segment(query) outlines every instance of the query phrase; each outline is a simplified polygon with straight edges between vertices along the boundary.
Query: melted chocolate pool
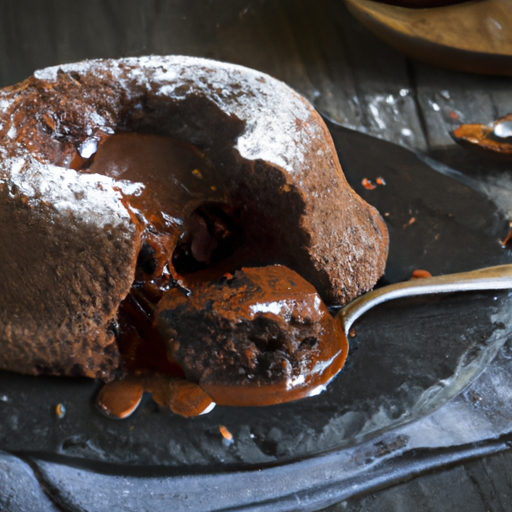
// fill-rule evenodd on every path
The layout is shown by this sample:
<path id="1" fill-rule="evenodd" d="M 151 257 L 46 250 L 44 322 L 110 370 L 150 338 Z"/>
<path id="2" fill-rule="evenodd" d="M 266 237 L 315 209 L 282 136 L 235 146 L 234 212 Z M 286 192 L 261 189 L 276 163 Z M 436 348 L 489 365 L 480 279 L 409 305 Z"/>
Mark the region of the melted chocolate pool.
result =
<path id="1" fill-rule="evenodd" d="M 315 337 L 305 336 L 312 346 L 294 337 L 298 330 L 296 317 L 286 318 L 286 311 L 265 311 L 260 318 L 272 316 L 275 344 L 270 338 L 265 357 L 256 354 L 255 344 L 241 342 L 245 356 L 253 350 L 252 364 L 263 367 L 253 373 L 260 376 L 252 382 L 232 377 L 248 370 L 241 360 L 238 368 L 210 360 L 214 368 L 204 368 L 205 361 L 212 358 L 210 338 L 193 329 L 179 335 L 184 347 L 188 339 L 193 338 L 194 360 L 183 358 L 183 351 L 175 350 L 177 340 L 169 332 L 169 325 L 158 320 L 155 310 L 160 303 L 170 304 L 174 302 L 197 305 L 197 294 L 211 283 L 218 282 L 219 300 L 226 297 L 221 278 L 226 271 L 233 272 L 243 264 L 235 255 L 244 242 L 244 230 L 238 221 L 237 206 L 230 204 L 228 193 L 208 160 L 196 147 L 169 137 L 131 133 L 121 133 L 103 138 L 95 154 L 88 158 L 75 158 L 71 164 L 82 172 L 103 174 L 121 182 L 119 189 L 140 235 L 140 250 L 132 289 L 119 309 L 117 341 L 129 378 L 119 382 L 107 384 L 98 398 L 101 407 L 115 417 L 124 417 L 135 409 L 142 388 L 151 392 L 158 403 L 186 416 L 207 412 L 214 404 L 205 392 L 222 405 L 265 405 L 292 400 L 317 392 L 342 366 L 346 356 L 346 340 L 311 285 L 284 267 L 258 268 L 257 286 L 266 305 L 286 288 L 289 308 L 305 307 L 316 313 L 321 304 L 318 322 L 310 314 L 305 322 L 314 326 Z M 235 307 L 230 311 L 229 300 L 221 313 L 232 317 L 233 325 L 223 327 L 233 332 L 232 326 L 249 320 Z M 245 296 L 237 297 L 241 304 L 246 297 L 254 311 L 258 310 L 258 294 L 252 290 Z M 247 331 L 255 339 L 259 337 L 258 328 L 268 329 L 268 325 L 261 327 L 256 321 Z M 233 348 L 217 347 L 219 354 L 241 350 L 234 339 Z M 226 341 L 222 328 L 215 335 L 215 346 Z M 301 285 L 290 291 L 291 273 Z M 209 325 L 205 318 L 199 318 L 199 327 Z M 200 377 L 194 365 L 203 369 Z M 204 375 L 215 375 L 213 382 Z M 228 278 L 228 292 L 232 286 Z"/>

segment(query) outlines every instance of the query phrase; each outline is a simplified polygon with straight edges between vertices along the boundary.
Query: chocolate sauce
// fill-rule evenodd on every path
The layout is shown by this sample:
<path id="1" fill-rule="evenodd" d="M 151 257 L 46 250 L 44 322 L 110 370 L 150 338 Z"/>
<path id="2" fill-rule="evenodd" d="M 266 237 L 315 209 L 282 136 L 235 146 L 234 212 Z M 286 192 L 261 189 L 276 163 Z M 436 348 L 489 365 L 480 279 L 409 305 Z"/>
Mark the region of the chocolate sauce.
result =
<path id="1" fill-rule="evenodd" d="M 184 379 L 169 377 L 161 375 L 154 375 L 150 376 L 131 376 L 127 378 L 105 384 L 99 393 L 96 402 L 98 406 L 104 413 L 113 418 L 122 419 L 129 417 L 137 408 L 141 401 L 144 391 L 152 393 L 154 401 L 159 405 L 170 409 L 175 413 L 187 417 L 196 416 L 210 412 L 216 405 L 211 399 L 198 385 Z"/>
<path id="2" fill-rule="evenodd" d="M 140 185 L 131 194 L 123 193 L 127 205 L 142 235 L 142 243 L 147 245 L 154 266 L 149 273 L 144 273 L 153 277 L 144 283 L 158 290 L 164 287 L 170 276 L 176 280 L 180 276 L 174 271 L 173 254 L 177 245 L 188 241 L 192 256 L 196 255 L 199 263 L 209 263 L 209 259 L 216 246 L 215 232 L 211 233 L 208 226 L 203 227 L 200 221 L 201 213 L 195 212 L 206 204 L 217 204 L 220 211 L 228 198 L 206 157 L 192 145 L 169 137 L 131 133 L 121 133 L 111 136 L 101 143 L 87 172 L 104 174 L 117 180 L 126 180 Z M 204 246 L 209 246 L 212 251 L 208 252 Z"/>
<path id="3" fill-rule="evenodd" d="M 143 395 L 144 387 L 138 379 L 127 378 L 122 380 L 107 383 L 100 391 L 96 401 L 101 410 L 111 417 L 121 419 L 129 417 L 136 409 L 140 403 Z"/>
<path id="4" fill-rule="evenodd" d="M 269 267 L 245 270 L 261 293 L 254 293 L 254 288 L 241 286 L 233 298 L 229 296 L 239 275 L 226 274 L 227 287 L 217 286 L 220 295 L 215 297 L 222 310 L 221 315 L 235 324 L 274 313 L 271 319 L 281 345 L 262 354 L 251 353 L 251 346 L 245 347 L 243 357 L 262 367 L 254 380 L 232 378 L 246 370 L 245 363 L 222 374 L 220 362 L 213 361 L 199 377 L 191 369 L 200 367 L 211 354 L 204 337 L 195 339 L 194 359 L 185 361 L 181 352 L 175 349 L 176 341 L 169 343 L 167 326 L 162 327 L 160 313 L 172 300 L 201 311 L 208 311 L 208 305 L 204 303 L 203 290 L 215 282 L 227 271 L 235 271 L 240 262 L 232 256 L 243 241 L 243 231 L 236 219 L 236 208 L 229 204 L 229 197 L 205 156 L 191 145 L 168 137 L 130 133 L 121 133 L 97 140 L 97 152 L 92 154 L 87 147 L 71 162 L 82 172 L 104 174 L 119 181 L 119 189 L 140 235 L 139 257 L 131 291 L 121 304 L 119 312 L 117 340 L 125 368 L 131 377 L 105 385 L 98 397 L 100 407 L 114 417 L 125 417 L 135 410 L 144 390 L 152 392 L 156 402 L 185 417 L 207 412 L 217 403 L 225 405 L 266 405 L 298 399 L 318 392 L 342 368 L 347 352 L 347 343 L 341 328 L 332 317 L 312 286 L 286 267 Z M 284 304 L 293 314 L 295 325 L 290 327 L 286 312 L 274 312 Z M 298 341 L 293 337 L 301 330 L 301 322 L 308 326 L 302 339 Z M 225 333 L 217 331 L 214 346 L 224 339 Z M 252 337 L 266 336 L 251 326 Z M 208 324 L 199 318 L 199 326 Z M 198 334 L 192 329 L 189 336 Z"/>
<path id="5" fill-rule="evenodd" d="M 132 193 L 126 193 L 126 187 L 122 187 L 125 205 L 129 210 L 140 234 L 140 249 L 136 273 L 131 291 L 120 307 L 117 341 L 126 368 L 131 374 L 152 373 L 183 377 L 183 372 L 177 363 L 169 358 L 159 335 L 152 326 L 154 307 L 166 290 L 181 283 L 182 277 L 176 270 L 173 262 L 178 261 L 182 267 L 200 267 L 209 263 L 218 245 L 217 240 L 228 238 L 230 234 L 229 228 L 213 214 L 207 215 L 214 209 L 222 213 L 224 196 L 213 169 L 205 157 L 194 146 L 169 137 L 131 133 L 119 133 L 99 140 L 97 152 L 87 162 L 78 155 L 73 161 L 83 172 L 103 174 L 120 181 L 128 181 L 134 184 Z"/>
<path id="6" fill-rule="evenodd" d="M 179 288 L 185 274 L 209 265 L 231 243 L 232 233 L 239 234 L 235 223 L 231 221 L 229 208 L 223 202 L 226 198 L 210 164 L 201 152 L 191 145 L 172 138 L 132 133 L 122 133 L 109 136 L 104 135 L 94 141 L 97 151 L 87 152 L 88 148 L 81 148 L 71 160 L 70 167 L 85 173 L 99 173 L 123 182 L 132 182 L 132 187 L 118 187 L 140 235 L 140 250 L 132 289 L 120 306 L 117 330 L 117 343 L 129 378 L 106 384 L 98 396 L 97 403 L 110 417 L 125 418 L 134 411 L 140 401 L 143 391 L 151 391 L 156 402 L 184 416 L 193 416 L 210 410 L 214 404 L 209 396 L 196 385 L 183 379 L 184 373 L 180 366 L 167 351 L 159 333 L 153 328 L 153 310 L 165 291 L 174 286 Z"/>
<path id="7" fill-rule="evenodd" d="M 156 377 L 152 379 L 151 383 L 147 384 L 147 390 L 153 392 L 153 398 L 157 404 L 163 407 L 167 407 L 175 413 L 186 417 L 190 417 L 208 413 L 214 408 L 216 404 L 208 394 L 196 384 L 184 379 Z"/>

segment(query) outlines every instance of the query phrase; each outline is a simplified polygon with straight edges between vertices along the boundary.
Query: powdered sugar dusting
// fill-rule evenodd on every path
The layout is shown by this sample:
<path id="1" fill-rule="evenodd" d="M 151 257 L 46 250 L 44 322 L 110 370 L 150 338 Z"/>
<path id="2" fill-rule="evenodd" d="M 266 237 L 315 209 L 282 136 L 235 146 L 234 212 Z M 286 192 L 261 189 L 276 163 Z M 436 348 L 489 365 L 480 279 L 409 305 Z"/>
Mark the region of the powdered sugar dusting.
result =
<path id="1" fill-rule="evenodd" d="M 331 276 L 332 288 L 329 292 L 335 300 L 347 301 L 372 286 L 383 270 L 387 251 L 379 241 L 387 238 L 382 223 L 368 222 L 377 215 L 349 190 L 340 168 L 327 129 L 311 105 L 285 84 L 262 73 L 239 66 L 200 58 L 177 56 L 151 56 L 116 60 L 93 60 L 53 67 L 37 71 L 34 78 L 44 82 L 35 86 L 51 91 L 52 81 L 69 88 L 80 105 L 77 111 L 82 123 L 73 127 L 75 139 L 68 144 L 79 148 L 87 138 L 95 137 L 98 131 L 109 132 L 118 128 L 125 129 L 138 120 L 151 122 L 153 113 L 144 112 L 144 104 L 160 106 L 165 111 L 167 98 L 170 112 L 183 106 L 185 110 L 195 104 L 210 104 L 234 122 L 227 122 L 239 133 L 232 147 L 230 139 L 229 157 L 236 161 L 261 161 L 266 168 L 273 167 L 281 170 L 285 183 L 279 193 L 289 192 L 298 193 L 307 199 L 305 203 L 304 226 L 311 238 L 307 250 L 315 254 L 314 265 Z M 15 132 L 15 96 L 24 92 L 11 88 L 0 92 L 0 119 L 3 124 L 0 152 L 12 157 L 14 147 L 18 146 L 15 154 L 31 156 L 27 147 L 36 147 L 30 139 L 26 140 Z M 92 185 L 79 175 L 68 170 L 51 167 L 52 171 L 60 175 L 64 173 L 80 187 L 86 187 L 93 203 L 100 211 L 117 212 L 121 207 L 112 184 L 96 178 L 110 193 L 92 192 Z M 86 219 L 96 219 L 102 226 L 106 221 L 92 210 Z M 0 163 L 0 180 L 3 173 L 9 175 L 8 162 Z M 51 181 L 48 165 L 43 178 Z M 100 195 L 109 205 L 98 206 Z M 47 120 L 51 129 L 55 121 L 50 116 Z M 80 211 L 81 204 L 67 205 Z M 65 187 L 55 185 L 64 196 Z M 64 209 L 64 199 L 55 203 Z M 349 269 L 357 269 L 352 280 Z M 195 128 L 188 126 L 187 136 Z M 333 204 L 344 205 L 338 211 Z M 60 142 L 55 139 L 54 151 Z M 97 99 L 91 102 L 89 93 Z M 348 218 L 362 221 L 347 222 Z M 40 161 L 47 158 L 39 154 Z M 325 183 L 330 187 L 327 193 Z"/>
<path id="2" fill-rule="evenodd" d="M 0 181 L 9 184 L 9 189 L 16 191 L 11 194 L 24 196 L 29 204 L 38 205 L 42 200 L 61 215 L 72 215 L 76 221 L 95 225 L 102 228 L 109 226 L 117 226 L 129 222 L 130 218 L 128 213 L 121 201 L 121 194 L 114 187 L 117 183 L 110 178 L 98 175 L 79 174 L 75 171 L 55 166 L 42 164 L 34 159 L 30 158 L 13 157 L 2 161 L 2 167 L 10 170 L 8 178 L 2 179 L 4 173 L 0 171 Z"/>
<path id="3" fill-rule="evenodd" d="M 177 56 L 162 57 L 152 56 L 111 61 L 95 60 L 49 68 L 35 72 L 35 77 L 46 80 L 57 80 L 59 68 L 62 72 L 93 73 L 97 74 L 107 68 L 128 91 L 135 85 L 172 100 L 179 100 L 198 95 L 205 97 L 214 103 L 225 113 L 245 121 L 246 125 L 235 146 L 242 158 L 249 160 L 261 159 L 280 167 L 291 173 L 299 172 L 312 138 L 325 136 L 321 130 L 312 122 L 313 110 L 298 94 L 285 84 L 263 73 L 233 64 L 217 62 L 212 74 L 212 61 L 200 58 Z M 304 128 L 298 130 L 298 123 Z"/>
<path id="4" fill-rule="evenodd" d="M 282 301 L 264 302 L 259 302 L 250 306 L 250 312 L 252 316 L 259 314 L 270 313 L 274 315 L 278 315 L 282 314 L 283 317 L 287 318 L 291 315 L 291 311 L 293 310 L 294 303 L 286 300 L 280 300 Z"/>
<path id="5" fill-rule="evenodd" d="M 34 71 L 34 75 L 38 80 L 55 81 L 57 78 L 59 67 L 60 66 L 53 66 L 55 67 L 50 67 L 43 69 Z"/>

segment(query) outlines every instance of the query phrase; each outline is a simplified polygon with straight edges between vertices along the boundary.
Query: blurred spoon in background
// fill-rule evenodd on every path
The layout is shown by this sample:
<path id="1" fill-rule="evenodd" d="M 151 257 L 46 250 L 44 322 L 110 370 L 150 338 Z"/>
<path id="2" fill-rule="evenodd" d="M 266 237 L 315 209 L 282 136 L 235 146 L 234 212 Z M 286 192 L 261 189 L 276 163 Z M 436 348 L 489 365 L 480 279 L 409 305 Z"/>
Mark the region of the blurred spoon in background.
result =
<path id="1" fill-rule="evenodd" d="M 464 2 L 453 5 L 453 0 L 442 2 L 443 6 L 435 6 L 440 0 L 384 0 L 386 3 L 369 0 L 345 0 L 348 9 L 363 25 L 394 48 L 410 57 L 429 63 L 456 70 L 483 74 L 512 75 L 512 7 L 509 0 L 485 0 Z M 419 9 L 409 7 L 433 7 Z M 388 5 L 390 3 L 401 5 Z"/>

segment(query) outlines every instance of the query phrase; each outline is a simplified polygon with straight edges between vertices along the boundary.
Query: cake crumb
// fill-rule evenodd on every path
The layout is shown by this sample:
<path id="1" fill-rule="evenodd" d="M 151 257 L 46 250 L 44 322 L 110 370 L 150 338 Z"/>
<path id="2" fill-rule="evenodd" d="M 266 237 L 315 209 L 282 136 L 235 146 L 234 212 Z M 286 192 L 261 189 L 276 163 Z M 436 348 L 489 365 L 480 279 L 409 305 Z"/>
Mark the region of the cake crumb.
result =
<path id="1" fill-rule="evenodd" d="M 361 182 L 364 187 L 368 190 L 373 190 L 377 187 L 372 183 L 372 181 L 366 178 L 363 178 L 362 182 Z"/>
<path id="2" fill-rule="evenodd" d="M 64 405 L 60 403 L 55 407 L 55 412 L 58 418 L 60 419 L 64 418 L 64 417 L 66 413 L 66 409 Z"/>
<path id="3" fill-rule="evenodd" d="M 233 437 L 232 433 L 228 430 L 226 426 L 222 425 L 219 425 L 219 431 L 223 437 L 226 441 L 231 442 L 233 441 Z"/>
<path id="4" fill-rule="evenodd" d="M 412 280 L 417 279 L 422 279 L 432 277 L 432 275 L 429 271 L 421 269 L 417 269 L 412 272 L 410 279 Z"/>
<path id="5" fill-rule="evenodd" d="M 405 228 L 411 225 L 415 222 L 416 222 L 416 218 L 415 217 L 411 217 L 408 222 L 403 225 L 403 228 Z"/>

